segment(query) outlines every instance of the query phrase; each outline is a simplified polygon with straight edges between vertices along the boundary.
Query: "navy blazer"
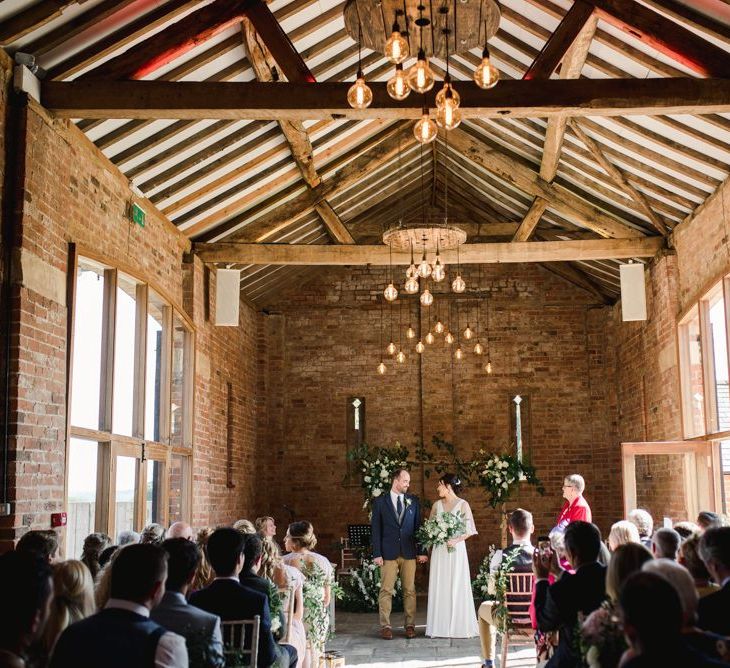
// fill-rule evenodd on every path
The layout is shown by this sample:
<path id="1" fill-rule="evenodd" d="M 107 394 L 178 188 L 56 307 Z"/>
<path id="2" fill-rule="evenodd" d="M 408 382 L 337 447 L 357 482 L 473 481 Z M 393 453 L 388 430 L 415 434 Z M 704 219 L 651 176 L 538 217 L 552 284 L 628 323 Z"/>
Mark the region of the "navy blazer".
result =
<path id="1" fill-rule="evenodd" d="M 416 543 L 415 535 L 421 525 L 421 509 L 419 499 L 413 495 L 405 494 L 404 499 L 406 503 L 402 523 L 399 523 L 389 490 L 373 500 L 371 521 L 373 554 L 375 558 L 381 557 L 386 560 L 395 560 L 401 557 L 408 559 L 415 559 L 418 554 L 426 554 L 425 550 Z"/>
<path id="2" fill-rule="evenodd" d="M 257 591 L 250 589 L 231 579 L 216 579 L 207 587 L 192 594 L 189 600 L 190 604 L 220 617 L 222 621 L 231 621 L 245 619 L 252 619 L 256 615 L 260 615 L 260 632 L 258 650 L 258 666 L 267 667 L 279 662 L 279 658 L 282 651 L 276 644 L 272 635 L 268 600 L 267 596 Z M 247 630 L 246 646 L 250 648 L 250 626 Z"/>

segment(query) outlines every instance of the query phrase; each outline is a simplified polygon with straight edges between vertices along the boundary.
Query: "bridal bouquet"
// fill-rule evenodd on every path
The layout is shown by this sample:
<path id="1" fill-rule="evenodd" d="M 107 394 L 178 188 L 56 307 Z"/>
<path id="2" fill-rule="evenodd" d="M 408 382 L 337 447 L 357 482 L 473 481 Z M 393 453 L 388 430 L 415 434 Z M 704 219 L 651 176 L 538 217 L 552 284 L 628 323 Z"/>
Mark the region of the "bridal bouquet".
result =
<path id="1" fill-rule="evenodd" d="M 421 546 L 429 548 L 446 545 L 449 540 L 462 535 L 466 533 L 466 523 L 464 515 L 460 512 L 455 513 L 447 512 L 437 514 L 432 518 L 424 521 L 416 535 L 416 539 Z M 454 552 L 454 547 L 447 547 L 449 552 Z"/>

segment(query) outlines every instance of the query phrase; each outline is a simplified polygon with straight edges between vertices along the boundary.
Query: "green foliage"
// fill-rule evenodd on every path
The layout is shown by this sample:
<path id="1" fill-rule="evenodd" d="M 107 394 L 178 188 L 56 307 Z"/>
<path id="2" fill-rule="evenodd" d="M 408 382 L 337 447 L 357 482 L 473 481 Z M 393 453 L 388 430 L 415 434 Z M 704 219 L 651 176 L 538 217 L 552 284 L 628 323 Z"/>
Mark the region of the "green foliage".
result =
<path id="1" fill-rule="evenodd" d="M 373 612 L 378 610 L 378 598 L 381 586 L 381 569 L 369 559 L 364 561 L 358 568 L 354 569 L 349 577 L 343 580 L 343 596 L 340 605 L 341 609 L 352 612 Z M 399 579 L 397 579 L 393 599 L 393 610 L 398 611 L 402 609 L 402 587 Z"/>
<path id="2" fill-rule="evenodd" d="M 509 499 L 519 483 L 523 481 L 535 486 L 541 495 L 546 492 L 536 473 L 534 467 L 518 460 L 515 456 L 508 454 L 500 454 L 490 453 L 480 450 L 479 456 L 470 463 L 473 472 L 479 483 L 489 496 L 488 502 L 493 508 Z"/>
<path id="3" fill-rule="evenodd" d="M 511 571 L 517 556 L 517 551 L 503 557 L 496 573 L 490 573 L 490 565 L 496 550 L 495 546 L 491 545 L 487 556 L 482 560 L 477 574 L 472 583 L 472 590 L 475 598 L 479 600 L 491 600 L 496 602 L 491 614 L 499 632 L 504 633 L 509 629 L 510 621 L 505 602 L 506 595 L 509 585 L 509 579 L 508 575 Z"/>

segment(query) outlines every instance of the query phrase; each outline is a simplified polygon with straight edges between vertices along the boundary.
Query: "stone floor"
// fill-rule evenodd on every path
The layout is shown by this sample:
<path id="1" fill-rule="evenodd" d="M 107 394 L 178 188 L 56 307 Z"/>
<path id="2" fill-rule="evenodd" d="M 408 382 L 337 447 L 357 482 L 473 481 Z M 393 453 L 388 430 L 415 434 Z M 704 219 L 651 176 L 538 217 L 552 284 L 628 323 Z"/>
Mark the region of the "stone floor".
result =
<path id="1" fill-rule="evenodd" d="M 352 613 L 338 612 L 336 618 L 336 633 L 327 645 L 327 650 L 337 650 L 345 657 L 347 666 L 353 668 L 432 668 L 451 666 L 458 666 L 462 668 L 475 668 L 481 665 L 479 639 L 438 639 L 425 637 L 425 609 L 417 615 L 417 638 L 410 640 L 404 638 L 403 629 L 394 628 L 394 639 L 390 641 L 380 639 L 377 613 Z M 509 652 L 507 664 L 511 668 L 526 668 L 535 666 L 534 647 L 517 647 Z M 394 616 L 393 621 L 397 623 L 398 616 Z"/>

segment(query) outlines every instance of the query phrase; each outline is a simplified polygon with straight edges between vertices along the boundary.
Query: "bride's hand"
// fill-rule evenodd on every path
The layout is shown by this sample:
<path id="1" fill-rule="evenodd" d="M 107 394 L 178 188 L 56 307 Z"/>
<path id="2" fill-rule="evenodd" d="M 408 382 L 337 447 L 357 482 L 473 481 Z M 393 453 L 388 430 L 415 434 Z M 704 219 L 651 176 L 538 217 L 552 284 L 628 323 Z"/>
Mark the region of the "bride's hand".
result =
<path id="1" fill-rule="evenodd" d="M 455 539 L 449 539 L 446 544 L 448 548 L 452 548 L 452 549 L 457 545 L 459 541 Z"/>

